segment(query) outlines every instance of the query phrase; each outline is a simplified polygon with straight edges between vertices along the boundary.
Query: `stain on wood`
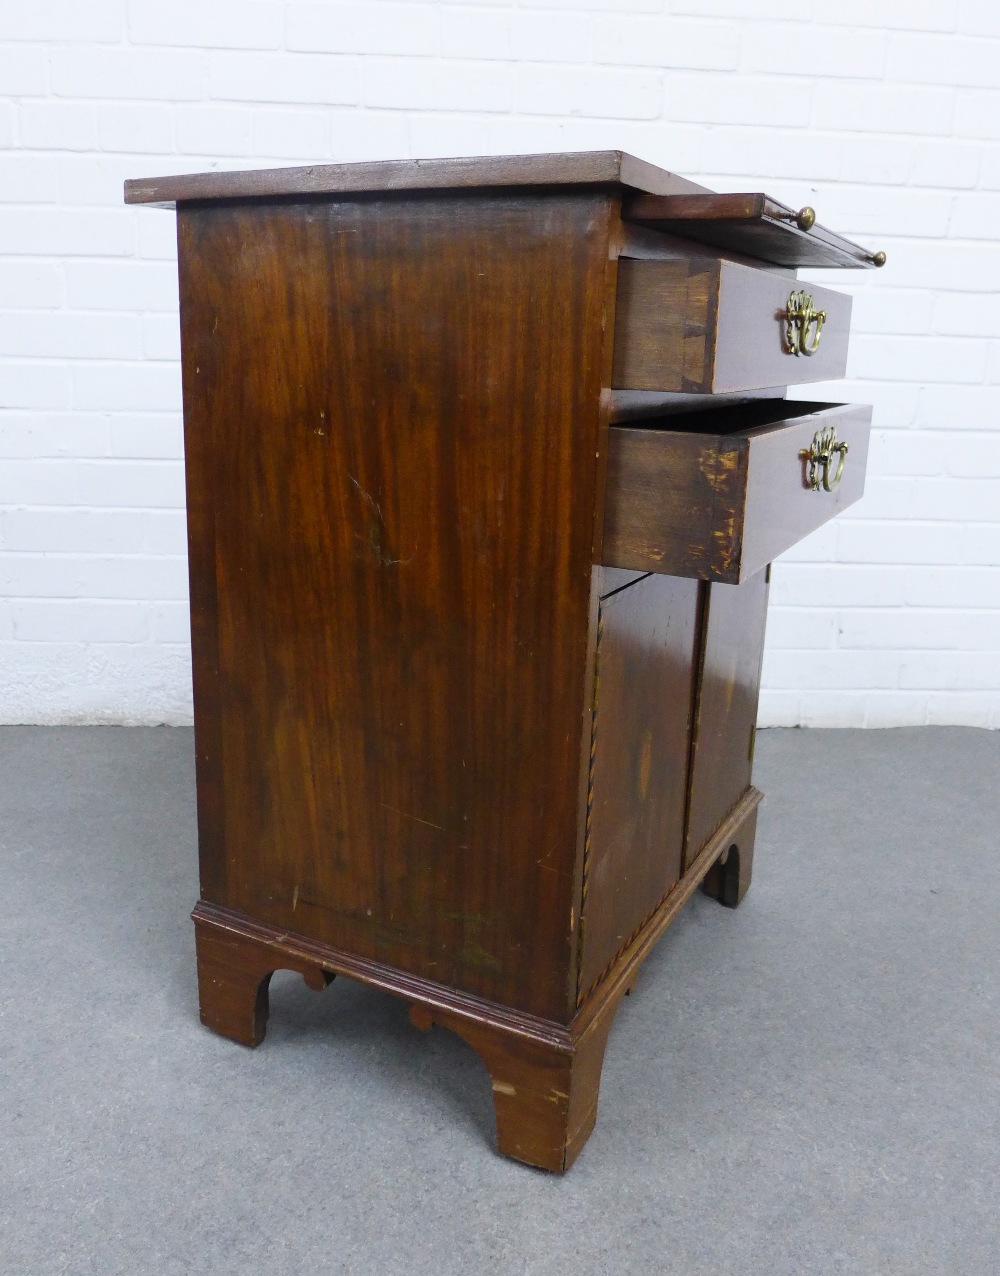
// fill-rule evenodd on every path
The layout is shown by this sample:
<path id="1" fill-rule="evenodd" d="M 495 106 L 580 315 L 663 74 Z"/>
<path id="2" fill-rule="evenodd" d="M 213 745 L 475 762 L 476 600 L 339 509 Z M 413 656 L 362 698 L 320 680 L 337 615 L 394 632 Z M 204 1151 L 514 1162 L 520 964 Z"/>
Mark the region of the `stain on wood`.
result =
<path id="1" fill-rule="evenodd" d="M 537 1014 L 566 1019 L 573 1005 L 567 935 L 578 843 L 576 783 L 587 655 L 610 197 L 606 194 L 478 195 L 183 208 L 179 214 L 186 423 L 191 483 L 195 649 L 205 897 L 267 921 Z"/>
<path id="2" fill-rule="evenodd" d="M 619 569 L 654 571 L 737 584 L 764 568 L 770 561 L 863 496 L 871 414 L 870 407 L 763 401 L 685 417 L 673 416 L 632 426 L 615 426 L 610 429 L 603 546 L 603 563 Z M 832 492 L 809 490 L 803 458 L 817 431 L 832 425 L 850 448 L 840 484 Z"/>

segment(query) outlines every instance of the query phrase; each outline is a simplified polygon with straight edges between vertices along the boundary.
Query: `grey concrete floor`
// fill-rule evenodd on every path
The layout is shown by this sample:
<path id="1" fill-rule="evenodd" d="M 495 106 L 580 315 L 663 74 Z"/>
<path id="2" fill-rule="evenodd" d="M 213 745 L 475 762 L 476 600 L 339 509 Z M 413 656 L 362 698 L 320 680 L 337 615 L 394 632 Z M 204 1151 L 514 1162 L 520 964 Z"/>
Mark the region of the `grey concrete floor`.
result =
<path id="1" fill-rule="evenodd" d="M 621 1010 L 607 1052 L 597 1128 L 575 1167 L 561 1179 L 505 1161 L 494 1154 L 489 1080 L 473 1053 L 448 1032 L 412 1030 L 404 1003 L 341 979 L 317 995 L 292 974 L 274 977 L 268 1040 L 250 1052 L 199 1026 L 190 910 L 197 888 L 191 732 L 177 728 L 0 728 L 0 1272 L 7 1274 L 341 1273 L 682 1274 L 973 1274 L 1000 1273 L 998 1014 L 1000 735 L 965 729 L 761 732 L 755 779 L 768 795 L 759 822 L 755 886 L 735 913 L 698 894 L 659 944 Z"/>

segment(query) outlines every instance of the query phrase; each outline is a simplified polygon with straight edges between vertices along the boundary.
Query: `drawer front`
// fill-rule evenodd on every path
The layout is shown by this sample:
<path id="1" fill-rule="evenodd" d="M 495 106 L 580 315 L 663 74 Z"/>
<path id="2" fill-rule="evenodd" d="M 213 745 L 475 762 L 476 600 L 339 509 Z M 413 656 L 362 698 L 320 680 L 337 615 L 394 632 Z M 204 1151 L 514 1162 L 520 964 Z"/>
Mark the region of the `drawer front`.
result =
<path id="1" fill-rule="evenodd" d="M 664 418 L 664 426 L 614 427 L 610 430 L 602 564 L 738 584 L 863 496 L 871 413 L 867 406 L 799 404 L 774 401 L 685 418 Z"/>
<path id="2" fill-rule="evenodd" d="M 852 298 L 827 289 L 798 283 L 792 276 L 715 258 L 694 256 L 662 261 L 619 259 L 612 388 L 697 393 L 727 393 L 840 378 L 845 374 Z"/>

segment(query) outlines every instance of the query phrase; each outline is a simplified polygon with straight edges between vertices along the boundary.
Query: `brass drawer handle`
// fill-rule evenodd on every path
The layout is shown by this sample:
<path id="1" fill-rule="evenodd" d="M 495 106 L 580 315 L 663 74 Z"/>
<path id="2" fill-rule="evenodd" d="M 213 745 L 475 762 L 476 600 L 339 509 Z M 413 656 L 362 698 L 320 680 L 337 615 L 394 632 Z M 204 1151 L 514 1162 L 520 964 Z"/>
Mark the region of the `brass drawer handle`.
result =
<path id="1" fill-rule="evenodd" d="M 807 487 L 815 491 L 824 490 L 831 493 L 839 484 L 843 474 L 846 457 L 849 449 L 847 442 L 837 441 L 835 426 L 827 426 L 815 433 L 810 448 L 802 451 L 800 455 L 805 462 L 805 482 Z M 835 469 L 831 474 L 831 465 L 835 454 L 840 457 Z"/>
<path id="2" fill-rule="evenodd" d="M 782 317 L 785 322 L 785 349 L 788 354 L 811 356 L 819 347 L 823 325 L 826 319 L 826 310 L 817 311 L 814 307 L 813 296 L 803 290 L 795 290 L 789 296 L 786 311 Z"/>

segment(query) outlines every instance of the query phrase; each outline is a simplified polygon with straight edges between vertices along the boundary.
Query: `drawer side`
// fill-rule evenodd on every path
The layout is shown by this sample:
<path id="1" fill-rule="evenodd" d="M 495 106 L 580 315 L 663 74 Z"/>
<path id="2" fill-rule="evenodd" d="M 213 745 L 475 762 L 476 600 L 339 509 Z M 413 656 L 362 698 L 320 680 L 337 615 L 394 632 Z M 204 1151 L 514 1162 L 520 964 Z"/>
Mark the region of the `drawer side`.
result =
<path id="1" fill-rule="evenodd" d="M 681 251 L 662 260 L 619 259 L 612 390 L 706 394 L 743 394 L 762 389 L 841 378 L 846 370 L 852 302 L 849 296 L 810 284 L 802 285 L 786 272 L 753 266 L 696 251 Z M 797 314 L 793 298 L 809 308 L 789 327 L 789 314 Z M 811 315 L 822 315 L 822 325 Z"/>
<path id="2" fill-rule="evenodd" d="M 711 387 L 714 344 L 709 337 L 714 327 L 719 285 L 719 262 L 713 259 L 687 257 L 661 261 L 619 260 L 612 388 L 702 393 Z"/>
<path id="3" fill-rule="evenodd" d="M 749 404 L 681 420 L 667 418 L 646 426 L 614 427 L 609 431 L 608 469 L 602 561 L 605 566 L 665 573 L 738 584 L 855 502 L 863 495 L 871 412 L 870 407 L 778 402 Z M 836 483 L 837 457 L 828 473 L 830 488 L 809 485 L 807 454 L 825 431 L 834 443 L 849 446 L 842 474 Z"/>
<path id="4" fill-rule="evenodd" d="M 739 569 L 742 503 L 746 482 L 745 457 L 741 439 L 632 427 L 613 427 L 609 432 L 609 444 L 603 556 L 604 565 L 690 577 L 727 578 Z"/>

